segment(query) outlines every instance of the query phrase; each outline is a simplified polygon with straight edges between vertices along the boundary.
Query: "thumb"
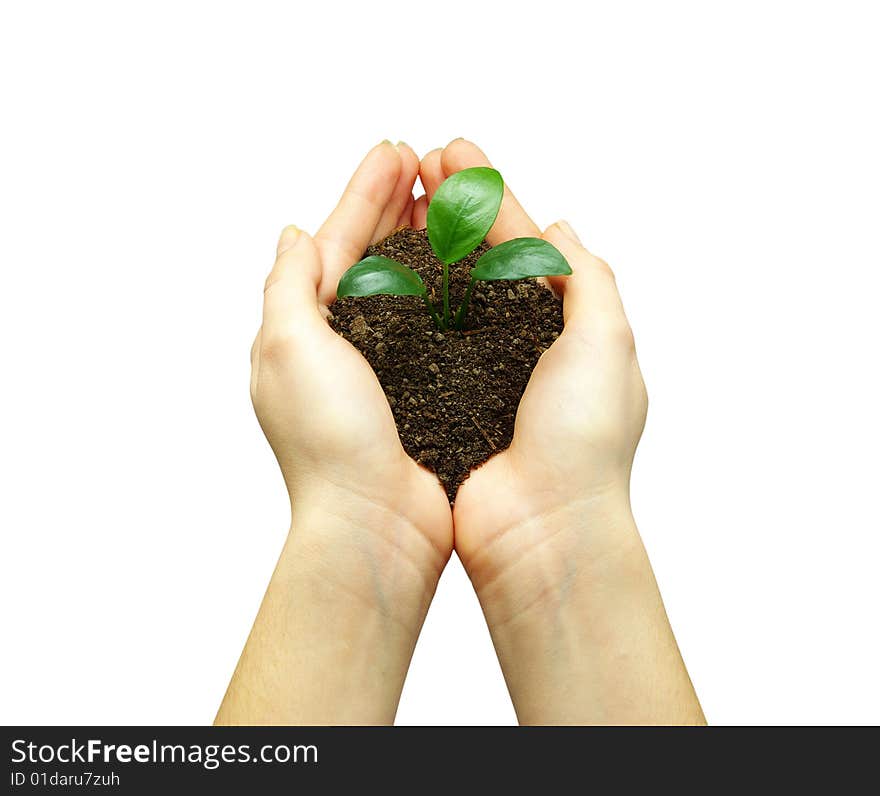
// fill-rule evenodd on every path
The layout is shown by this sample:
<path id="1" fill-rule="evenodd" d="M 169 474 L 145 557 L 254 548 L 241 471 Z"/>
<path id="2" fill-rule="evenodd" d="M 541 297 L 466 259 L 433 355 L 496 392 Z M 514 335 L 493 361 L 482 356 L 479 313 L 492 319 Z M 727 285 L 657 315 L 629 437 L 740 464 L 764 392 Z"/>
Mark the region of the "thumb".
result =
<path id="1" fill-rule="evenodd" d="M 567 260 L 572 270 L 572 275 L 548 278 L 553 287 L 563 298 L 563 312 L 565 325 L 593 325 L 598 323 L 626 321 L 613 272 L 607 263 L 590 253 L 581 243 L 571 226 L 566 221 L 559 221 L 547 228 L 542 237 L 557 248 Z"/>
<path id="2" fill-rule="evenodd" d="M 263 314 L 263 338 L 289 333 L 296 324 L 322 319 L 317 294 L 322 274 L 321 260 L 314 242 L 310 235 L 294 226 L 288 226 L 282 232 L 278 245 L 278 256 L 265 284 Z"/>

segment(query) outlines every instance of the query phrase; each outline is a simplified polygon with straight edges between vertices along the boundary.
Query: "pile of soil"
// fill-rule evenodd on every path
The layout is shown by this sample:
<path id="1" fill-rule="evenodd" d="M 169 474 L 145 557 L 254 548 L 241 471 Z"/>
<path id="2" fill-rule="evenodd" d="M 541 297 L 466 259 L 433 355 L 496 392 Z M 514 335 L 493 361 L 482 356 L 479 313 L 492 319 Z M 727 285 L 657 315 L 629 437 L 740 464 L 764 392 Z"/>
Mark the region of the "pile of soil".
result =
<path id="1" fill-rule="evenodd" d="M 414 297 L 380 296 L 339 299 L 331 308 L 330 326 L 360 350 L 376 373 L 391 406 L 404 449 L 414 459 L 437 474 L 452 503 L 459 486 L 474 468 L 511 444 L 517 406 L 538 358 L 563 331 L 562 304 L 549 290 L 535 280 L 480 282 L 473 293 L 464 331 L 438 332 L 421 299 Z M 365 255 L 385 255 L 413 268 L 421 276 L 438 311 L 442 311 L 442 264 L 433 253 L 425 231 L 402 228 L 369 248 Z M 490 247 L 485 243 L 467 258 L 450 267 L 450 306 L 453 313 L 459 305 L 476 259 Z"/>

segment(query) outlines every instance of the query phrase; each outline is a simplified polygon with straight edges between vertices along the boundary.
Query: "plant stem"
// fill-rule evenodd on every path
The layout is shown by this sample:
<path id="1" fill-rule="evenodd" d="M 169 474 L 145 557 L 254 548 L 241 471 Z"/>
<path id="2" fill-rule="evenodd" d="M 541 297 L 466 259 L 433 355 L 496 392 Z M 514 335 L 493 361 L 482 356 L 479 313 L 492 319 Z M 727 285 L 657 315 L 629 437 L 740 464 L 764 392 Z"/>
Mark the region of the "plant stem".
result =
<path id="1" fill-rule="evenodd" d="M 422 297 L 423 297 L 429 313 L 436 326 L 439 330 L 444 331 L 447 327 L 441 320 L 435 308 L 425 292 Z"/>
<path id="2" fill-rule="evenodd" d="M 443 287 L 443 306 L 444 328 L 448 328 L 450 321 L 449 290 L 449 266 L 445 262 L 443 265 L 442 277 Z"/>
<path id="3" fill-rule="evenodd" d="M 472 279 L 468 286 L 462 302 L 455 316 L 454 323 L 454 328 L 460 330 L 463 328 L 465 316 L 468 308 L 471 297 L 476 281 Z"/>

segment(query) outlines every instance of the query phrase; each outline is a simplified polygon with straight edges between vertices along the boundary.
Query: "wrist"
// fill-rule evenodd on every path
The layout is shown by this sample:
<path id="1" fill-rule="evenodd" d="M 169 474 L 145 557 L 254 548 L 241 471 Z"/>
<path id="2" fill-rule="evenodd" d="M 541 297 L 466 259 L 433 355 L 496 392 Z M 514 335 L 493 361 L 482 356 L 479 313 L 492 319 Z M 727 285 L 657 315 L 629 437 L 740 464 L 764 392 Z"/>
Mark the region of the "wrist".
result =
<path id="1" fill-rule="evenodd" d="M 626 499 L 576 501 L 522 522 L 494 540 L 494 553 L 470 571 L 521 724 L 662 723 L 701 723 L 704 719 L 669 625 L 652 570 Z"/>
<path id="2" fill-rule="evenodd" d="M 378 613 L 417 634 L 426 613 L 449 554 L 436 544 L 428 528 L 420 527 L 403 508 L 392 501 L 362 495 L 327 482 L 315 482 L 297 491 L 291 503 L 291 528 L 281 560 L 296 566 L 302 576 L 319 579 L 325 583 L 333 599 L 352 611 L 360 610 Z"/>
<path id="3" fill-rule="evenodd" d="M 217 719 L 219 723 L 292 724 L 385 724 L 392 723 L 416 640 L 439 574 L 413 560 L 423 544 L 411 538 L 419 532 L 411 524 L 386 507 L 328 490 L 307 495 L 300 492 L 292 513 L 291 530 L 269 584 L 263 603 Z"/>
<path id="4" fill-rule="evenodd" d="M 531 512 L 493 531 L 480 550 L 464 563 L 491 626 L 500 626 L 516 619 L 547 611 L 558 612 L 565 601 L 581 590 L 595 588 L 609 589 L 624 588 L 634 573 L 648 565 L 627 496 L 614 494 L 573 499 Z"/>

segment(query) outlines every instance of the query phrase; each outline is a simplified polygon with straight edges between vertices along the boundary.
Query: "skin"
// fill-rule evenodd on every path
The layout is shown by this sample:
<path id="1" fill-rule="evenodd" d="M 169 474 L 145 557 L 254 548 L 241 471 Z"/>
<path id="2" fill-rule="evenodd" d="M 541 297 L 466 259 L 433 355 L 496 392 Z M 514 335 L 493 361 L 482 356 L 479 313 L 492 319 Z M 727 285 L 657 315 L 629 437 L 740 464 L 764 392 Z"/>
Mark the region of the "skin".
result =
<path id="1" fill-rule="evenodd" d="M 252 630 L 218 714 L 217 724 L 391 724 L 412 652 L 438 580 L 454 546 L 448 501 L 435 477 L 414 463 L 403 451 L 385 395 L 365 359 L 326 324 L 326 316 L 340 275 L 361 256 L 366 246 L 411 220 L 412 190 L 420 162 L 411 148 L 383 143 L 372 149 L 355 173 L 339 203 L 314 238 L 291 226 L 282 231 L 277 260 L 266 282 L 262 325 L 252 349 L 251 395 L 258 419 L 281 467 L 291 502 L 291 529 Z"/>
<path id="2" fill-rule="evenodd" d="M 647 396 L 637 360 L 633 338 L 610 267 L 585 249 L 567 222 L 557 222 L 542 233 L 507 189 L 498 220 L 488 236 L 492 244 L 523 236 L 542 237 L 563 252 L 574 274 L 549 280 L 563 300 L 564 331 L 538 362 L 519 406 L 512 445 L 472 474 L 459 490 L 454 511 L 455 547 L 479 597 L 520 722 L 525 724 L 664 723 L 704 723 L 705 719 L 681 657 L 631 511 L 629 489 L 633 457 L 646 420 Z M 474 144 L 457 139 L 439 153 L 429 153 L 421 167 L 429 192 L 450 174 L 464 168 L 491 164 Z"/>
<path id="3" fill-rule="evenodd" d="M 704 723 L 703 714 L 680 655 L 629 505 L 629 482 L 633 458 L 645 421 L 647 399 L 630 331 L 610 268 L 584 248 L 569 225 L 560 221 L 541 233 L 508 189 L 489 241 L 494 244 L 522 236 L 542 237 L 563 252 L 574 274 L 549 280 L 563 300 L 565 330 L 540 359 L 519 407 L 512 446 L 475 471 L 458 492 L 453 517 L 438 481 L 404 454 L 383 392 L 366 361 L 324 322 L 340 275 L 374 242 L 404 223 L 424 228 L 428 202 L 441 181 L 457 170 L 490 163 L 475 144 L 459 139 L 419 160 L 409 147 L 383 142 L 366 156 L 332 215 L 313 239 L 293 227 L 282 232 L 276 263 L 266 283 L 263 323 L 252 353 L 251 391 L 257 415 L 279 462 L 291 499 L 291 530 L 252 631 L 217 717 L 217 723 L 367 724 L 392 722 L 413 649 L 440 574 L 454 546 L 478 594 L 520 723 Z M 427 194 L 414 201 L 411 190 L 418 174 Z"/>

